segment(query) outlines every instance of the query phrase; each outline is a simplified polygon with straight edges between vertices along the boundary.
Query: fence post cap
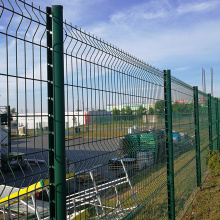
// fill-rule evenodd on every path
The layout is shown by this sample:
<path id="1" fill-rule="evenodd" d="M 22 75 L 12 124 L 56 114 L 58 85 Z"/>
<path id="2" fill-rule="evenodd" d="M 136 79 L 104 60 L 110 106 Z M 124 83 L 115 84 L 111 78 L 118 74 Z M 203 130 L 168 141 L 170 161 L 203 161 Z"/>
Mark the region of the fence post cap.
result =
<path id="1" fill-rule="evenodd" d="M 52 5 L 52 9 L 54 7 L 59 7 L 63 8 L 63 6 L 61 5 Z"/>

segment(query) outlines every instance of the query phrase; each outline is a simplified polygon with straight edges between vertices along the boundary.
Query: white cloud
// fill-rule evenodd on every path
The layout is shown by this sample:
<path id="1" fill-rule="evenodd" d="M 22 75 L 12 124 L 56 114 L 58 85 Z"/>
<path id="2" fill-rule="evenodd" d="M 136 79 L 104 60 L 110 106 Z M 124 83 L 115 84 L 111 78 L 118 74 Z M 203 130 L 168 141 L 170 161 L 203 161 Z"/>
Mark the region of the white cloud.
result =
<path id="1" fill-rule="evenodd" d="M 176 76 L 189 83 L 193 82 L 193 78 L 198 83 L 198 75 L 193 74 L 196 68 L 200 71 L 202 66 L 209 68 L 213 64 L 218 64 L 217 68 L 213 67 L 216 72 L 220 72 L 219 62 L 220 52 L 220 18 L 213 17 L 210 12 L 217 14 L 220 5 L 220 1 L 177 1 L 165 0 L 150 0 L 140 4 L 138 0 L 134 7 L 125 8 L 120 11 L 116 9 L 114 14 L 106 14 L 106 19 L 98 21 L 87 21 L 88 25 L 82 28 L 100 38 L 100 37 L 112 44 L 115 45 L 137 57 L 155 66 L 163 69 L 169 67 Z M 104 0 L 97 0 L 93 1 L 87 0 L 83 1 L 79 0 L 70 1 L 66 0 L 63 1 L 57 0 L 48 1 L 40 0 L 35 4 L 40 4 L 43 11 L 46 5 L 61 4 L 64 6 L 64 16 L 68 22 L 72 21 L 74 24 L 83 23 L 90 12 L 90 6 L 92 7 L 99 2 L 99 6 L 104 5 Z M 43 30 L 39 30 L 34 40 L 38 42 L 42 36 Z M 31 27 L 28 33 L 32 37 L 34 29 Z M 37 76 L 39 71 L 39 66 L 35 66 Z M 28 70 L 28 74 L 32 74 L 32 69 Z M 23 36 L 22 29 L 19 34 Z M 197 15 L 197 19 L 193 18 Z M 94 19 L 96 16 L 94 13 Z"/>
<path id="2" fill-rule="evenodd" d="M 177 11 L 179 14 L 183 14 L 193 12 L 197 12 L 208 11 L 213 9 L 217 7 L 218 5 L 219 7 L 220 2 L 218 1 L 207 1 L 209 2 L 204 2 L 200 3 L 192 2 L 188 4 L 180 5 L 177 9 Z"/>
<path id="3" fill-rule="evenodd" d="M 189 27 L 179 27 L 178 29 L 167 27 L 167 29 L 159 31 L 157 30 L 150 30 L 144 29 L 141 31 L 132 26 L 124 24 L 120 26 L 110 23 L 101 23 L 97 26 L 90 29 L 90 32 L 98 36 L 102 36 L 108 40 L 112 43 L 118 45 L 130 53 L 135 55 L 149 62 L 154 61 L 158 61 L 167 57 L 176 56 L 185 56 L 189 55 L 196 56 L 206 56 L 217 52 L 219 48 L 220 31 L 218 27 L 220 26 L 220 19 L 215 21 L 210 21 L 200 24 L 195 24 Z"/>
<path id="4" fill-rule="evenodd" d="M 174 6 L 174 4 L 170 2 L 172 1 L 162 0 L 156 0 L 152 1 L 149 1 L 142 4 L 138 4 L 135 6 L 118 13 L 111 15 L 111 22 L 115 23 L 120 24 L 123 22 L 126 22 L 130 24 L 133 24 L 138 21 L 142 23 L 147 21 L 150 20 L 160 20 L 169 18 L 173 19 L 174 17 L 178 17 L 183 15 L 187 13 L 194 13 L 211 11 L 220 5 L 220 1 L 197 2 L 193 1 L 189 3 L 182 3 L 178 6 Z"/>
<path id="5" fill-rule="evenodd" d="M 131 24 L 141 19 L 143 21 L 144 20 L 159 19 L 164 18 L 168 16 L 170 16 L 169 11 L 172 6 L 170 5 L 168 1 L 163 0 L 161 1 L 151 1 L 141 4 L 139 4 L 135 6 L 118 13 L 114 14 L 110 17 L 111 21 L 111 22 L 115 23 L 126 22 Z"/>
<path id="6" fill-rule="evenodd" d="M 195 3 L 187 4 L 184 12 L 184 4 L 175 8 L 166 1 L 162 1 L 160 6 L 157 1 L 142 4 L 112 15 L 110 21 L 97 23 L 94 25 L 85 28 L 97 36 L 100 36 L 114 45 L 118 46 L 133 55 L 161 69 L 166 68 L 171 68 L 173 74 L 189 84 L 200 86 L 201 80 L 200 74 L 202 66 L 209 68 L 212 66 L 216 72 L 220 71 L 219 61 L 220 53 L 220 32 L 219 28 L 220 24 L 220 17 L 217 18 L 207 14 L 200 17 L 198 13 L 203 12 L 217 11 L 219 7 L 219 3 L 215 1 L 205 3 Z M 220 96 L 219 92 L 217 89 L 215 95 Z M 216 87 L 218 83 L 217 76 L 216 76 Z M 196 14 L 198 19 L 194 19 Z"/>

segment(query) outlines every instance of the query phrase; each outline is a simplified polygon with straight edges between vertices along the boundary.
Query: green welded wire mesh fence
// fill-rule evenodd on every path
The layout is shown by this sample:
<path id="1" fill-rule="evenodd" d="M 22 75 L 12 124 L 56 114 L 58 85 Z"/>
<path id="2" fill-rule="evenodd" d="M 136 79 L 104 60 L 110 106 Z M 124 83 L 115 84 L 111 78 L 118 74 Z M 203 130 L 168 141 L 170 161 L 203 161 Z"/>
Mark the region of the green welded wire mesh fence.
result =
<path id="1" fill-rule="evenodd" d="M 220 107 L 219 100 L 206 94 L 170 75 L 170 71 L 161 71 L 95 36 L 63 20 L 61 6 L 48 7 L 45 11 L 22 0 L 0 1 L 0 51 L 1 59 L 0 80 L 1 84 L 0 91 L 0 139 L 0 219 L 7 219 L 182 219 L 208 174 L 206 161 L 207 149 L 219 150 L 219 127 Z"/>

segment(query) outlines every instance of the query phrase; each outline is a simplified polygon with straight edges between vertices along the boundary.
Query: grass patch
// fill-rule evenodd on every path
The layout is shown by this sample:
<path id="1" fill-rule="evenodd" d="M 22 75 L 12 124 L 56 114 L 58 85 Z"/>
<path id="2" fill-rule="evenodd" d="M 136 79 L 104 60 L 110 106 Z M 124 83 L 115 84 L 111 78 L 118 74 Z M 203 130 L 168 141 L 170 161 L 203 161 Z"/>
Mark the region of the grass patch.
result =
<path id="1" fill-rule="evenodd" d="M 184 219 L 220 219 L 220 205 L 219 207 L 220 201 L 220 169 L 219 165 L 220 155 L 215 150 L 211 153 L 208 150 L 208 161 L 207 161 L 210 172 L 200 191 L 198 191 L 198 193 L 196 197 L 185 216 Z M 215 162 L 215 166 L 213 168 L 213 162 Z M 217 157 L 218 155 L 218 161 L 216 161 Z M 211 157 L 210 154 L 212 155 Z"/>
<path id="2" fill-rule="evenodd" d="M 193 203 L 189 209 L 189 210 L 185 216 L 184 219 L 214 219 L 212 220 L 220 219 L 220 175 L 217 176 L 213 174 L 209 174 L 209 175 L 203 185 L 201 190 L 198 193 Z"/>
<path id="3" fill-rule="evenodd" d="M 131 182 L 137 197 L 139 204 L 145 203 L 144 207 L 137 214 L 134 219 L 168 219 L 167 190 L 166 182 L 167 180 L 167 170 L 166 163 L 160 163 L 160 162 L 148 168 L 138 172 L 135 176 L 131 177 Z M 183 216 L 185 212 L 188 208 L 194 196 L 197 189 L 196 184 L 196 177 L 195 150 L 191 148 L 190 149 L 186 149 L 180 155 L 176 156 L 174 161 L 175 179 L 175 184 L 176 214 L 178 220 L 180 216 Z M 120 199 L 122 203 L 122 208 L 127 208 L 136 206 L 136 203 L 133 197 L 130 187 L 122 187 L 122 190 L 119 189 L 120 193 Z M 102 203 L 108 206 L 115 207 L 117 199 L 116 197 L 108 198 Z M 127 214 L 132 211 L 132 209 L 128 209 L 125 214 Z M 109 210 L 107 213 L 111 211 Z"/>

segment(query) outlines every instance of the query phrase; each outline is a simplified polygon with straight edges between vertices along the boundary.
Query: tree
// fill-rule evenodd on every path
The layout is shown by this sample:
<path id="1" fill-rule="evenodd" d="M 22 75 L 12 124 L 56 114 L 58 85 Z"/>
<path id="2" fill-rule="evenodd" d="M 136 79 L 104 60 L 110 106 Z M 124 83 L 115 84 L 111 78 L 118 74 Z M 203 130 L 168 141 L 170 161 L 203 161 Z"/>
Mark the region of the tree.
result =
<path id="1" fill-rule="evenodd" d="M 187 113 L 192 113 L 194 109 L 193 103 L 188 104 L 180 103 L 176 103 L 178 102 L 174 103 L 173 102 L 172 109 L 174 113 L 184 113 L 186 114 Z"/>
<path id="2" fill-rule="evenodd" d="M 175 102 L 174 104 L 173 102 L 172 109 L 173 113 L 183 112 L 182 111 L 181 104 L 177 102 Z"/>
<path id="3" fill-rule="evenodd" d="M 113 111 L 113 115 L 116 116 L 120 115 L 120 110 L 116 108 L 114 108 Z"/>
<path id="4" fill-rule="evenodd" d="M 113 120 L 118 121 L 120 117 L 120 110 L 116 108 L 114 108 L 113 111 Z"/>
<path id="5" fill-rule="evenodd" d="M 146 108 L 141 105 L 140 105 L 136 112 L 138 116 L 139 115 L 143 115 L 146 114 Z"/>
<path id="6" fill-rule="evenodd" d="M 127 106 L 126 108 L 121 109 L 121 113 L 123 120 L 132 120 L 133 118 L 132 114 L 132 110 L 131 107 Z"/>
<path id="7" fill-rule="evenodd" d="M 194 107 L 193 103 L 191 103 L 187 105 L 187 110 L 190 114 L 191 113 L 194 111 Z"/>
<path id="8" fill-rule="evenodd" d="M 127 106 L 126 109 L 126 114 L 128 115 L 132 115 L 132 111 L 131 107 Z"/>
<path id="9" fill-rule="evenodd" d="M 132 110 L 131 107 L 127 106 L 126 109 L 126 120 L 133 120 Z"/>
<path id="10" fill-rule="evenodd" d="M 15 114 L 16 113 L 16 109 L 14 108 L 12 108 L 11 111 L 12 114 Z"/>
<path id="11" fill-rule="evenodd" d="M 126 110 L 127 109 L 123 108 L 121 110 L 121 115 L 124 116 L 126 115 Z"/>
<path id="12" fill-rule="evenodd" d="M 153 115 L 154 113 L 154 109 L 151 107 L 150 106 L 148 113 L 149 115 Z"/>
<path id="13" fill-rule="evenodd" d="M 160 114 L 164 114 L 165 110 L 165 105 L 163 100 L 160 100 L 156 102 L 155 105 L 155 114 L 162 115 Z"/>

